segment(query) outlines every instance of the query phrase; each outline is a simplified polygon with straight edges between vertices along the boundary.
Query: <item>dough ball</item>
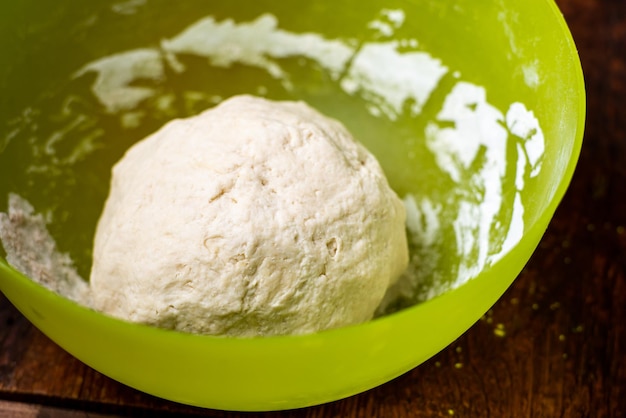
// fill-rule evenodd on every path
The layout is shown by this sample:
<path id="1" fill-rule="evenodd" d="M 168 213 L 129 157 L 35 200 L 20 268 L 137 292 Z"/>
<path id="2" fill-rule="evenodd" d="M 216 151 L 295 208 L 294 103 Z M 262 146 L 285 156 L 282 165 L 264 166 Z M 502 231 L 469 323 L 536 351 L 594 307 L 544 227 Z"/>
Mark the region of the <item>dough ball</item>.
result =
<path id="1" fill-rule="evenodd" d="M 95 308 L 119 318 L 194 333 L 243 336 L 301 334 L 363 322 L 370 319 L 388 288 L 404 270 L 408 262 L 404 205 L 390 188 L 377 160 L 338 123 L 300 102 L 275 102 L 248 96 L 237 96 L 195 117 L 172 121 L 155 133 L 134 145 L 113 168 L 110 193 L 96 231 L 91 283 Z"/>

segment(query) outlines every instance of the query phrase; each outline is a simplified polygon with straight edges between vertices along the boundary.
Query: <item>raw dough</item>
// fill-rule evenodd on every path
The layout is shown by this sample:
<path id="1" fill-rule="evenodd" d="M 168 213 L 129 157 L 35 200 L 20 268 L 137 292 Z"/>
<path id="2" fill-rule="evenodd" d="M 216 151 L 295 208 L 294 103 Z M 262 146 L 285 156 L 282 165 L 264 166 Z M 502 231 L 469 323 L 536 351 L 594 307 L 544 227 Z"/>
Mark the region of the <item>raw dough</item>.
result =
<path id="1" fill-rule="evenodd" d="M 96 231 L 91 284 L 94 308 L 121 318 L 194 333 L 246 336 L 308 333 L 370 320 L 385 293 L 408 264 L 404 204 L 390 188 L 377 160 L 338 123 L 300 102 L 276 102 L 249 96 L 237 96 L 195 117 L 170 122 L 154 134 L 133 146 L 114 167 L 110 193 Z"/>

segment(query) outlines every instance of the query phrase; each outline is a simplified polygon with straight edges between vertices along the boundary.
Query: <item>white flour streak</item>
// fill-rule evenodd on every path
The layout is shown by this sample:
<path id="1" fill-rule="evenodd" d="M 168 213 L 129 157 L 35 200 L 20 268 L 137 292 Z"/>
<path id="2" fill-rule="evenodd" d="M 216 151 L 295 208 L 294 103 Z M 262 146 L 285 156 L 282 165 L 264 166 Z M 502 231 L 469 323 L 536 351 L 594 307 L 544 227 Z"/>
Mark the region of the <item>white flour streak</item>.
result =
<path id="1" fill-rule="evenodd" d="M 194 55 L 208 58 L 212 66 L 228 68 L 236 63 L 263 69 L 272 77 L 281 81 L 286 89 L 290 90 L 289 76 L 280 65 L 279 59 L 294 57 L 310 59 L 330 74 L 331 79 L 338 80 L 345 71 L 346 75 L 340 82 L 341 87 L 348 94 L 359 94 L 370 103 L 368 107 L 372 115 L 379 117 L 384 115 L 393 120 L 403 113 L 407 102 L 413 116 L 418 115 L 441 79 L 448 71 L 441 61 L 422 51 L 399 52 L 398 47 L 417 47 L 416 39 L 365 44 L 358 50 L 349 45 L 355 41 L 328 39 L 316 33 L 295 33 L 280 29 L 276 16 L 265 14 L 250 22 L 237 23 L 230 19 L 219 21 L 210 16 L 202 19 L 191 25 L 176 36 L 161 41 L 161 50 L 149 48 L 136 49 L 109 56 L 88 64 L 76 73 L 78 77 L 88 72 L 97 72 L 97 78 L 92 88 L 94 93 L 110 113 L 134 109 L 141 101 L 158 94 L 158 88 L 131 85 L 137 80 L 144 79 L 159 81 L 165 76 L 164 65 L 165 61 L 177 73 L 185 72 L 185 65 L 179 60 L 180 55 Z M 387 22 L 377 20 L 369 23 L 384 31 L 392 31 L 403 24 L 405 14 L 400 10 L 383 10 L 381 14 Z"/>
<path id="2" fill-rule="evenodd" d="M 474 277 L 487 263 L 490 243 L 491 227 L 502 205 L 502 182 L 506 168 L 506 145 L 507 133 L 501 124 L 504 118 L 501 112 L 487 102 L 484 88 L 464 82 L 458 82 L 445 100 L 442 111 L 437 115 L 437 120 L 443 122 L 452 122 L 454 127 L 438 128 L 434 122 L 429 125 L 427 132 L 427 145 L 434 154 L 441 169 L 451 175 L 452 179 L 464 188 L 483 190 L 478 199 L 471 195 L 459 202 L 459 210 L 453 223 L 457 239 L 457 250 L 461 260 L 460 278 Z M 479 168 L 470 170 L 470 165 L 479 164 Z"/>
<path id="3" fill-rule="evenodd" d="M 538 121 L 533 112 L 528 110 L 523 103 L 516 102 L 511 105 L 506 116 L 506 123 L 511 133 L 522 140 L 524 149 L 531 167 L 531 177 L 535 177 L 539 173 L 541 166 L 541 160 L 545 150 L 545 139 Z"/>
<path id="4" fill-rule="evenodd" d="M 536 61 L 532 63 L 522 66 L 522 71 L 524 78 L 525 83 L 530 87 L 534 88 L 538 87 L 540 83 L 540 79 L 538 69 L 538 64 Z"/>
<path id="5" fill-rule="evenodd" d="M 426 143 L 442 172 L 448 175 L 459 188 L 448 195 L 445 205 L 454 213 L 452 226 L 455 238 L 459 265 L 453 288 L 462 284 L 499 259 L 518 243 L 524 232 L 524 209 L 521 192 L 524 188 L 527 163 L 533 168 L 532 177 L 540 171 L 540 161 L 544 151 L 544 139 L 536 117 L 520 103 L 513 103 L 505 116 L 497 109 L 488 103 L 485 88 L 461 81 L 456 84 L 445 100 L 442 108 L 435 120 L 426 125 Z M 512 201 L 504 199 L 503 189 L 507 171 L 507 147 L 509 137 L 522 139 L 514 144 L 517 155 L 515 170 L 515 186 L 517 190 Z M 512 208 L 510 215 L 506 215 L 506 207 Z M 507 222 L 507 226 L 502 229 L 502 222 Z M 447 285 L 439 290 L 447 290 Z"/>
<path id="6" fill-rule="evenodd" d="M 288 76 L 273 59 L 297 56 L 309 58 L 317 62 L 335 77 L 339 75 L 354 52 L 352 48 L 340 41 L 324 39 L 321 35 L 310 33 L 296 34 L 276 28 L 279 22 L 274 15 L 264 14 L 252 22 L 237 24 L 231 18 L 218 23 L 213 17 L 207 17 L 190 26 L 181 33 L 171 39 L 162 41 L 162 47 L 167 53 L 182 54 L 192 54 L 209 58 L 214 66 L 228 67 L 234 63 L 239 63 L 264 69 L 275 78 L 284 78 Z"/>
<path id="7" fill-rule="evenodd" d="M 384 16 L 397 28 L 401 27 L 404 22 L 406 17 L 404 11 L 400 9 L 383 9 L 380 14 Z"/>
<path id="8" fill-rule="evenodd" d="M 164 76 L 164 64 L 160 53 L 157 49 L 143 48 L 112 55 L 90 63 L 85 66 L 76 73 L 74 77 L 79 77 L 89 72 L 97 72 L 96 80 L 92 87 L 94 93 L 109 112 L 113 113 L 134 108 L 143 100 L 154 95 L 155 90 L 149 87 L 137 86 L 130 86 L 132 82 L 140 79 L 161 80 Z"/>
<path id="9" fill-rule="evenodd" d="M 513 205 L 513 212 L 508 230 L 500 252 L 493 257 L 494 262 L 498 260 L 512 249 L 519 241 L 522 238 L 524 230 L 524 223 L 523 219 L 524 213 L 524 208 L 519 190 L 515 195 L 515 199 Z"/>
<path id="10" fill-rule="evenodd" d="M 402 53 L 398 52 L 398 41 L 377 43 L 368 43 L 363 46 L 354 58 L 347 75 L 341 82 L 342 89 L 350 94 L 359 91 L 365 99 L 377 105 L 383 113 L 393 120 L 403 113 L 404 104 L 411 99 L 410 110 L 413 115 L 419 114 L 423 106 L 441 79 L 448 71 L 446 67 L 442 65 L 440 60 L 433 58 L 430 54 L 418 51 Z"/>
<path id="11" fill-rule="evenodd" d="M 401 27 L 405 20 L 405 15 L 403 10 L 397 9 L 384 9 L 380 11 L 381 19 L 376 19 L 368 23 L 367 27 L 378 32 L 379 35 L 385 37 L 390 37 L 395 33 L 395 29 Z"/>
<path id="12" fill-rule="evenodd" d="M 515 183 L 517 190 L 523 190 L 525 183 L 525 179 L 524 179 L 526 171 L 527 160 L 526 155 L 524 149 L 522 145 L 518 143 L 516 146 L 518 158 L 517 163 Z"/>
<path id="13" fill-rule="evenodd" d="M 375 30 L 380 34 L 378 35 L 389 37 L 393 35 L 394 34 L 394 30 L 392 26 L 388 23 L 380 20 L 375 20 L 373 21 L 372 21 L 368 24 L 368 28 Z"/>
<path id="14" fill-rule="evenodd" d="M 407 214 L 406 224 L 408 229 L 421 245 L 428 247 L 434 245 L 440 234 L 441 227 L 439 217 L 441 210 L 441 206 L 435 206 L 431 200 L 425 197 L 421 199 L 419 208 L 415 196 L 411 195 L 407 195 L 403 200 Z"/>

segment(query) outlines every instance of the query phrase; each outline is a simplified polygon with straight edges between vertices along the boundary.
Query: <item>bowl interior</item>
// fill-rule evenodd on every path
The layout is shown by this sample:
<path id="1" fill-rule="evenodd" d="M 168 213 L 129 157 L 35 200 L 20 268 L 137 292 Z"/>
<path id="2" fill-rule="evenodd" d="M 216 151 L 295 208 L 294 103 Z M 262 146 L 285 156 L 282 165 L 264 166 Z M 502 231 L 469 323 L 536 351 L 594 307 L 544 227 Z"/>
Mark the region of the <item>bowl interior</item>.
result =
<path id="1" fill-rule="evenodd" d="M 69 253 L 81 277 L 89 277 L 93 232 L 107 194 L 110 169 L 128 147 L 173 118 L 193 115 L 235 94 L 256 94 L 275 99 L 302 100 L 340 121 L 377 156 L 393 188 L 407 201 L 414 274 L 421 278 L 411 297 L 395 307 L 412 306 L 362 325 L 307 336 L 254 339 L 228 339 L 187 335 L 117 321 L 76 305 L 31 282 L 0 259 L 0 289 L 38 327 L 68 351 L 101 372 L 141 390 L 173 400 L 213 408 L 249 410 L 294 408 L 338 399 L 380 384 L 424 361 L 458 337 L 494 303 L 519 272 L 538 243 L 572 175 L 580 147 L 584 117 L 584 91 L 579 61 L 567 27 L 552 1 L 438 1 L 348 2 L 308 1 L 295 8 L 290 2 L 262 1 L 208 2 L 198 0 L 173 3 L 163 0 L 112 2 L 57 1 L 0 4 L 0 52 L 6 59 L 0 70 L 0 211 L 6 210 L 8 193 L 18 193 L 43 214 L 61 251 Z"/>

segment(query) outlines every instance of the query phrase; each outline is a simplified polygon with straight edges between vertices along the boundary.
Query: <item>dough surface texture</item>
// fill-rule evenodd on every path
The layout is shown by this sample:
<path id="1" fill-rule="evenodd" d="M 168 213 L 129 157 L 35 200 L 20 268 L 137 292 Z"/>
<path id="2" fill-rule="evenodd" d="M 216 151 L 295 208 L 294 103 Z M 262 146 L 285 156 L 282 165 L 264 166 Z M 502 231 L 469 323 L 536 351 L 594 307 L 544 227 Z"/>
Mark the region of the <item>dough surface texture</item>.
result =
<path id="1" fill-rule="evenodd" d="M 408 265 L 404 204 L 390 188 L 377 160 L 338 123 L 301 102 L 278 102 L 250 96 L 236 96 L 192 118 L 174 120 L 132 147 L 113 168 L 110 193 L 97 227 L 90 283 L 94 308 L 120 318 L 193 333 L 239 336 L 302 334 L 359 323 L 371 319 L 386 291 Z"/>

